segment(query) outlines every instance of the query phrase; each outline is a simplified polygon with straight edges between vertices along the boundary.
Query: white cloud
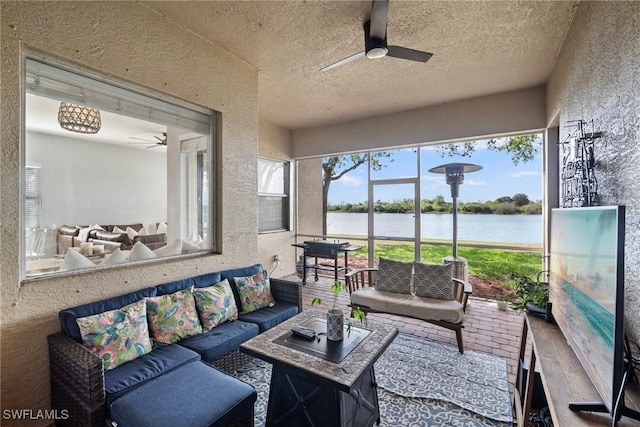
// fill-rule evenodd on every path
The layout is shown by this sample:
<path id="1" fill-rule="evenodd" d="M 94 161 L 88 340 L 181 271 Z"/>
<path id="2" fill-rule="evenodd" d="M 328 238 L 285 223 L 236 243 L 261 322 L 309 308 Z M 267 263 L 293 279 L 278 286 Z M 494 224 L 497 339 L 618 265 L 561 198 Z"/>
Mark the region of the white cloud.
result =
<path id="1" fill-rule="evenodd" d="M 347 186 L 351 186 L 353 187 L 360 186 L 364 185 L 365 181 L 357 177 L 351 176 L 347 174 L 340 178 L 337 182 L 338 182 Z"/>
<path id="2" fill-rule="evenodd" d="M 522 178 L 532 176 L 538 176 L 539 174 L 538 172 L 534 171 L 520 171 L 511 174 L 511 177 L 518 178 Z"/>
<path id="3" fill-rule="evenodd" d="M 464 184 L 467 184 L 471 186 L 486 186 L 489 184 L 485 181 L 466 180 L 465 180 Z"/>

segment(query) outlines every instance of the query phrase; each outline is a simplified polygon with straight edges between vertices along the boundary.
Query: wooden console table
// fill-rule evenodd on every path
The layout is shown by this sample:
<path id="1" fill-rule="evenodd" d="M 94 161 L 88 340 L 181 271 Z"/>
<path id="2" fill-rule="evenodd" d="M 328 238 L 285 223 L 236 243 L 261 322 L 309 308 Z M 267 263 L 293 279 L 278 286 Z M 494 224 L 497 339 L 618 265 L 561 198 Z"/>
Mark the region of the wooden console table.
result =
<path id="1" fill-rule="evenodd" d="M 612 426 L 612 419 L 609 414 L 589 412 L 575 412 L 569 409 L 569 402 L 585 402 L 601 400 L 583 368 L 558 327 L 538 318 L 526 314 L 521 340 L 518 369 L 514 391 L 514 406 L 519 427 L 528 426 L 528 419 L 531 408 L 535 371 L 539 370 L 545 395 L 554 426 Z M 637 411 L 640 406 L 640 394 L 637 388 L 629 385 L 626 392 L 626 406 Z M 529 366 L 526 378 L 522 378 L 524 386 L 523 395 L 521 395 L 517 385 L 521 382 L 522 366 L 525 362 L 525 357 L 528 357 Z M 639 426 L 638 421 L 623 416 L 617 426 Z M 530 335 L 530 351 L 527 355 L 527 339 Z"/>

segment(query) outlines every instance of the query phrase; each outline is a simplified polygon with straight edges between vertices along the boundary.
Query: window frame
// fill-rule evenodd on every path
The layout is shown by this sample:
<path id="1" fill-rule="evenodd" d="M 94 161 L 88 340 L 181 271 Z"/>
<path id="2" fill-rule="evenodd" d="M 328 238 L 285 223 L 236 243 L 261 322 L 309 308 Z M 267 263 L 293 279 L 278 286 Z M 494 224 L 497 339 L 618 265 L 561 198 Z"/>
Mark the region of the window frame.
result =
<path id="1" fill-rule="evenodd" d="M 286 232 L 293 230 L 293 199 L 294 165 L 292 161 L 288 160 L 277 159 L 260 156 L 258 158 L 258 175 L 257 179 L 258 191 L 258 234 L 264 234 Z M 283 214 L 280 219 L 280 226 L 271 228 L 261 229 L 260 210 L 260 198 L 278 198 L 282 199 L 282 210 Z M 260 191 L 261 188 L 268 188 L 268 185 L 261 185 L 262 177 L 260 173 L 260 162 L 266 162 L 283 165 L 283 181 L 282 185 L 284 192 L 282 193 L 278 192 Z"/>
<path id="2" fill-rule="evenodd" d="M 64 61 L 30 49 L 24 49 L 21 54 L 20 97 L 21 112 L 20 117 L 20 144 L 21 148 L 20 171 L 20 215 L 19 219 L 20 229 L 19 254 L 21 283 L 70 275 L 92 273 L 100 270 L 129 267 L 133 265 L 163 262 L 168 258 L 161 256 L 154 259 L 127 262 L 122 264 L 106 266 L 98 265 L 94 268 L 63 271 L 53 271 L 42 273 L 28 273 L 26 267 L 27 258 L 26 249 L 26 174 L 27 164 L 26 160 L 27 126 L 26 95 L 30 93 L 27 75 L 28 61 L 34 61 L 76 75 L 81 79 L 89 79 L 113 87 L 116 95 L 128 92 L 134 96 L 154 100 L 149 104 L 152 108 L 162 103 L 173 105 L 179 113 L 175 116 L 178 123 L 182 120 L 190 121 L 193 126 L 197 126 L 198 120 L 192 121 L 188 115 L 190 110 L 196 116 L 207 117 L 206 122 L 200 122 L 202 126 L 208 126 L 208 131 L 202 134 L 206 139 L 208 189 L 199 187 L 199 191 L 205 191 L 209 204 L 205 209 L 201 208 L 197 215 L 207 212 L 208 231 L 207 246 L 200 251 L 171 256 L 171 258 L 190 258 L 221 253 L 219 214 L 222 199 L 218 187 L 220 180 L 220 151 L 222 114 L 218 111 L 205 107 L 163 93 L 155 89 L 151 89 L 87 68 L 82 65 L 68 63 Z M 41 177 L 40 200 L 40 222 L 42 222 L 42 175 Z M 165 120 L 168 116 L 166 110 L 159 112 Z M 48 97 L 57 101 L 65 101 L 56 97 Z M 116 113 L 126 116 L 128 114 Z M 186 110 L 187 116 L 183 115 Z"/>

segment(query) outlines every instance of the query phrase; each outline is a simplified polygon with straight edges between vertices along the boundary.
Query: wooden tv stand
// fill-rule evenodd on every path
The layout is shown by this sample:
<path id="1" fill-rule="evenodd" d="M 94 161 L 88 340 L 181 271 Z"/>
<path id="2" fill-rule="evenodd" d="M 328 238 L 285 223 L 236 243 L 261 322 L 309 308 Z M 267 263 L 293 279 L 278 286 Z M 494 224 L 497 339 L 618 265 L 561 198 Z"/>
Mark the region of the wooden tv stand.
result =
<path id="1" fill-rule="evenodd" d="M 514 389 L 514 405 L 518 427 L 529 426 L 528 418 L 531 411 L 531 401 L 533 393 L 534 377 L 532 373 L 538 370 L 541 376 L 544 392 L 554 425 L 559 427 L 572 426 L 612 426 L 612 417 L 606 413 L 584 412 L 575 412 L 569 409 L 569 402 L 589 402 L 601 400 L 583 368 L 558 327 L 541 319 L 525 314 L 522 333 L 516 382 Z M 636 410 L 640 409 L 640 391 L 630 383 L 626 390 L 626 407 Z M 525 356 L 529 362 L 529 368 L 524 383 L 523 397 L 516 386 L 520 383 L 521 365 L 525 363 Z M 617 426 L 639 426 L 639 421 L 623 416 Z M 530 337 L 529 350 L 527 344 L 528 335 Z"/>

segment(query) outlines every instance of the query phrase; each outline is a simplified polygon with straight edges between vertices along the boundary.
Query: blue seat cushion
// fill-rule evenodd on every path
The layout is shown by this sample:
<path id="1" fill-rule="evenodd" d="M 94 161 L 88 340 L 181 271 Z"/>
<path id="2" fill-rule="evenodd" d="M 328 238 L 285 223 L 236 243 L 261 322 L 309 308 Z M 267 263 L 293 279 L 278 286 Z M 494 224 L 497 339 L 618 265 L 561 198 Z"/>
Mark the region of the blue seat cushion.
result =
<path id="1" fill-rule="evenodd" d="M 210 331 L 180 340 L 178 344 L 183 346 L 200 354 L 203 360 L 207 362 L 211 362 L 236 349 L 242 343 L 258 335 L 259 331 L 258 325 L 237 320 L 223 323 L 217 326 Z"/>
<path id="2" fill-rule="evenodd" d="M 105 384 L 107 407 L 115 400 L 122 395 L 141 385 L 147 381 L 188 363 L 201 360 L 199 354 L 184 347 L 175 344 L 160 347 L 145 355 L 105 372 L 104 378 Z"/>
<path id="3" fill-rule="evenodd" d="M 191 427 L 224 426 L 229 424 L 240 416 L 252 410 L 258 394 L 253 387 L 201 362 L 191 362 L 145 383 L 116 400 L 110 407 L 110 418 L 121 427 L 168 427 L 187 426 Z"/>
<path id="4" fill-rule="evenodd" d="M 262 308 L 252 312 L 239 315 L 239 320 L 254 323 L 258 325 L 261 333 L 298 314 L 298 307 L 297 305 L 285 302 L 276 302 L 275 306 Z"/>
<path id="5" fill-rule="evenodd" d="M 152 297 L 156 296 L 156 288 L 152 287 L 143 289 L 123 295 L 63 310 L 59 312 L 59 317 L 62 330 L 70 337 L 80 343 L 83 342 L 76 319 L 112 310 L 118 309 L 147 297 Z"/>
<path id="6" fill-rule="evenodd" d="M 263 266 L 260 264 L 255 264 L 251 266 L 221 271 L 219 272 L 220 276 L 220 280 L 227 279 L 230 284 L 235 298 L 236 305 L 240 310 L 242 306 L 241 299 L 234 280 L 235 277 L 243 277 L 250 276 L 254 275 L 263 271 Z"/>

